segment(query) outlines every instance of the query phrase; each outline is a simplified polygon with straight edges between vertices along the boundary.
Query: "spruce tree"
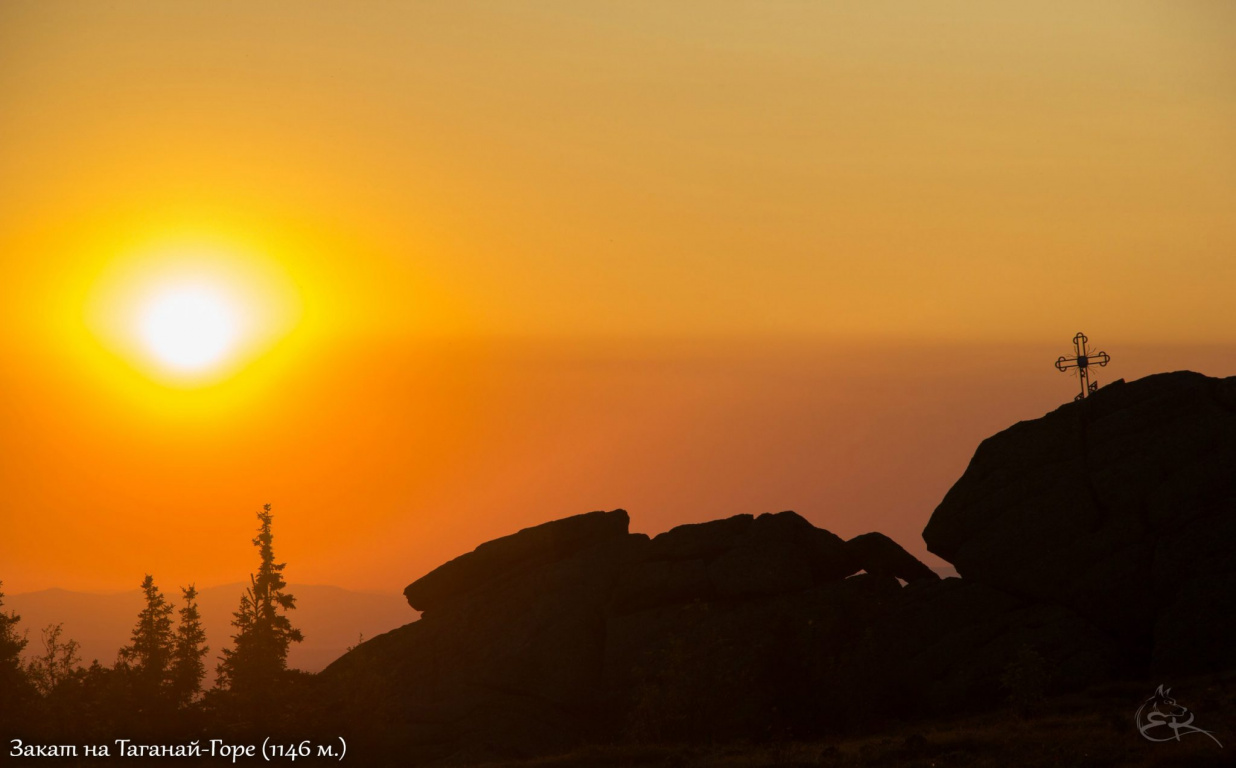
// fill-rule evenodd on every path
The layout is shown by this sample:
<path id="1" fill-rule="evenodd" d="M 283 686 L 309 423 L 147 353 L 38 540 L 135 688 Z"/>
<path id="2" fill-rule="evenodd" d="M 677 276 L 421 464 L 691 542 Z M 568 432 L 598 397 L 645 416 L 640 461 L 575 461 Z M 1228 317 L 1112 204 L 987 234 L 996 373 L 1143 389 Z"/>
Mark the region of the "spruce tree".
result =
<path id="1" fill-rule="evenodd" d="M 129 670 L 133 676 L 134 690 L 143 705 L 158 706 L 166 690 L 173 653 L 172 608 L 155 585 L 152 576 L 147 574 L 142 584 L 145 605 L 132 632 L 130 644 L 120 650 L 119 665 Z"/>
<path id="2" fill-rule="evenodd" d="M 26 672 L 21 661 L 21 654 L 28 642 L 24 634 L 19 634 L 16 626 L 21 617 L 14 612 L 5 612 L 0 609 L 0 722 L 8 722 L 15 718 L 19 707 L 32 690 L 26 676 Z M 0 608 L 2 610 L 4 594 L 0 590 Z"/>
<path id="3" fill-rule="evenodd" d="M 197 603 L 197 593 L 194 584 L 182 589 L 184 603 L 179 612 L 179 623 L 175 634 L 170 673 L 170 684 L 173 695 L 180 707 L 191 703 L 199 691 L 205 674 L 204 658 L 209 649 L 205 644 L 206 637 Z"/>
<path id="4" fill-rule="evenodd" d="M 295 608 L 295 597 L 284 592 L 287 585 L 283 578 L 284 563 L 276 563 L 274 558 L 271 505 L 266 504 L 257 515 L 260 523 L 257 536 L 251 541 L 259 549 L 260 563 L 257 573 L 251 575 L 251 584 L 242 597 L 233 621 L 238 633 L 233 636 L 234 648 L 224 650 L 218 669 L 219 685 L 241 696 L 262 696 L 273 693 L 285 676 L 287 655 L 291 643 L 303 641 L 302 633 L 293 627 L 286 613 Z"/>
<path id="5" fill-rule="evenodd" d="M 21 666 L 20 655 L 28 643 L 26 637 L 18 635 L 16 624 L 20 621 L 20 616 L 13 612 L 6 612 L 0 610 L 0 679 L 8 680 L 9 669 L 19 670 Z M 0 582 L 0 609 L 4 606 L 3 582 Z"/>

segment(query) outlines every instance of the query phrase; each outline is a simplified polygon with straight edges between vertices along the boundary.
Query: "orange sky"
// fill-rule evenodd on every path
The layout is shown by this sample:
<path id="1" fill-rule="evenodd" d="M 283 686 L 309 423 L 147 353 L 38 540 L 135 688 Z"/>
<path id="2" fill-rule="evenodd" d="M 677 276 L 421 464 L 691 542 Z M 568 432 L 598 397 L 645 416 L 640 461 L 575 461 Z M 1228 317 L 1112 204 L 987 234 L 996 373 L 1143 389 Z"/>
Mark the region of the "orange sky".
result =
<path id="1" fill-rule="evenodd" d="M 1081 328 L 1115 357 L 1099 381 L 1188 366 L 1213 375 L 1236 375 L 1230 289 L 1236 284 L 1236 8 L 1227 3 L 708 3 L 397 3 L 161 3 L 56 4 L 0 3 L 0 516 L 0 577 L 8 590 L 133 588 L 148 570 L 165 582 L 237 582 L 250 570 L 253 511 L 269 500 L 291 579 L 390 591 L 482 540 L 564 514 L 624 506 L 642 532 L 723 515 L 793 508 L 845 536 L 880 528 L 921 554 L 918 531 L 984 435 L 1070 399 L 1074 386 L 1050 366 Z M 183 269 L 202 269 L 240 298 L 252 327 L 242 349 L 206 376 L 178 380 L 148 357 L 129 319 L 148 289 Z"/>

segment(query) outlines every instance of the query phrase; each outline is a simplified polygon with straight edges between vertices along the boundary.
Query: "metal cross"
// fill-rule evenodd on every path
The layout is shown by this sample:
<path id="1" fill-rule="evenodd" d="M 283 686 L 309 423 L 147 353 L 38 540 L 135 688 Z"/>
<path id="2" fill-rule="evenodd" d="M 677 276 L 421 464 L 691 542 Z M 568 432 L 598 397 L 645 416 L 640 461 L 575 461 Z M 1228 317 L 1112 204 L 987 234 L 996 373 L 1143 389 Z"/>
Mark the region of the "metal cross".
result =
<path id="1" fill-rule="evenodd" d="M 1094 365 L 1102 367 L 1107 365 L 1111 357 L 1103 351 L 1095 352 L 1088 351 L 1086 345 L 1089 339 L 1080 331 L 1073 339 L 1075 346 L 1076 353 L 1075 357 L 1070 358 L 1063 356 L 1059 357 L 1055 364 L 1057 369 L 1064 372 L 1071 368 L 1077 368 L 1081 386 L 1081 393 L 1075 397 L 1075 401 L 1081 400 L 1098 389 L 1098 383 L 1089 381 L 1089 368 Z"/>

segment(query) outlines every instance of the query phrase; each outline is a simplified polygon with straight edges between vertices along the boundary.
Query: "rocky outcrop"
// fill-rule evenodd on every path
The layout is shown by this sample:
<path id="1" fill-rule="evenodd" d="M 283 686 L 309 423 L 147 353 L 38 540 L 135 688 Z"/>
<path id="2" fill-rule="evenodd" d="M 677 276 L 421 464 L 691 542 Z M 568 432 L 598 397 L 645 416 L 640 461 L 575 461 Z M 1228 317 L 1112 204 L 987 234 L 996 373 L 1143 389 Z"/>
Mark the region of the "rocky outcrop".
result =
<path id="1" fill-rule="evenodd" d="M 1236 460 L 1236 379 L 1215 379 L 1182 371 L 1108 386 L 1083 401 L 1068 404 L 1039 419 L 1020 423 L 982 442 L 965 473 L 934 512 L 923 534 L 929 550 L 953 563 L 962 577 L 1035 602 L 1069 608 L 1120 640 L 1135 660 L 1151 661 L 1159 671 L 1209 669 L 1234 663 L 1236 599 Z"/>
<path id="2" fill-rule="evenodd" d="M 839 536 L 817 528 L 792 511 L 758 516 L 744 515 L 704 523 L 679 526 L 653 538 L 640 565 L 624 570 L 612 606 L 618 612 L 657 605 L 697 600 L 757 598 L 808 589 L 815 585 L 844 578 L 860 570 L 856 560 Z"/>
<path id="3" fill-rule="evenodd" d="M 1000 705 L 1008 696 L 1072 689 L 1147 669 L 1204 672 L 1232 665 L 1236 618 L 1236 382 L 1174 373 L 1103 388 L 1091 397 L 995 435 L 981 445 L 969 467 L 935 512 L 923 534 L 931 550 L 954 564 L 963 578 L 942 579 L 892 540 L 874 531 L 844 541 L 791 512 L 740 516 L 674 528 L 653 538 L 629 532 L 626 512 L 596 512 L 547 523 L 479 546 L 413 582 L 404 593 L 423 619 L 364 643 L 318 676 L 335 723 L 358 729 L 371 754 L 355 756 L 367 765 L 539 756 L 596 741 L 803 737 L 900 718 Z"/>
<path id="4" fill-rule="evenodd" d="M 338 705 L 335 720 L 363 729 L 357 744 L 388 745 L 391 763 L 447 757 L 521 757 L 563 750 L 592 740 L 762 737 L 771 734 L 808 734 L 883 718 L 999 699 L 999 675 L 1017 648 L 1035 644 L 1057 667 L 1072 664 L 1091 677 L 1109 663 L 1106 642 L 1066 609 L 1045 610 L 994 590 L 941 580 L 891 540 L 872 533 L 847 542 L 791 512 L 731 518 L 675 528 L 654 538 L 627 533 L 627 515 L 620 510 L 557 520 L 486 544 L 419 579 L 406 589 L 410 604 L 424 612 L 421 620 L 363 644 L 320 675 Z M 384 762 L 381 754 L 364 756 L 368 764 Z"/>
<path id="5" fill-rule="evenodd" d="M 474 550 L 446 563 L 409 585 L 403 592 L 410 605 L 418 611 L 426 612 L 451 603 L 453 599 L 487 585 L 498 579 L 508 579 L 521 573 L 565 558 L 581 550 L 606 541 L 615 541 L 626 537 L 629 520 L 626 511 L 617 510 L 610 512 L 595 512 L 549 522 L 480 545 Z"/>
<path id="6" fill-rule="evenodd" d="M 869 573 L 890 576 L 910 583 L 939 581 L 941 577 L 891 539 L 881 533 L 872 532 L 854 537 L 846 542 L 847 549 L 858 566 Z"/>

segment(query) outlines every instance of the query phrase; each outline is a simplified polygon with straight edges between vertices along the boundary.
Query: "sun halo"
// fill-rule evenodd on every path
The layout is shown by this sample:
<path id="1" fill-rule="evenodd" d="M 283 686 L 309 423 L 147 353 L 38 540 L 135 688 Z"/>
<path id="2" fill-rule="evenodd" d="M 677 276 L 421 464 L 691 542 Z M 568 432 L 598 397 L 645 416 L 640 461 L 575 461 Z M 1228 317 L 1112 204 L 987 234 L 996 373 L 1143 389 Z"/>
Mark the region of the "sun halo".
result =
<path id="1" fill-rule="evenodd" d="M 181 372 L 202 372 L 222 363 L 235 348 L 240 330 L 240 320 L 235 302 L 218 288 L 205 285 L 186 284 L 161 287 L 147 300 L 139 316 L 139 332 L 147 350 L 161 364 Z"/>

